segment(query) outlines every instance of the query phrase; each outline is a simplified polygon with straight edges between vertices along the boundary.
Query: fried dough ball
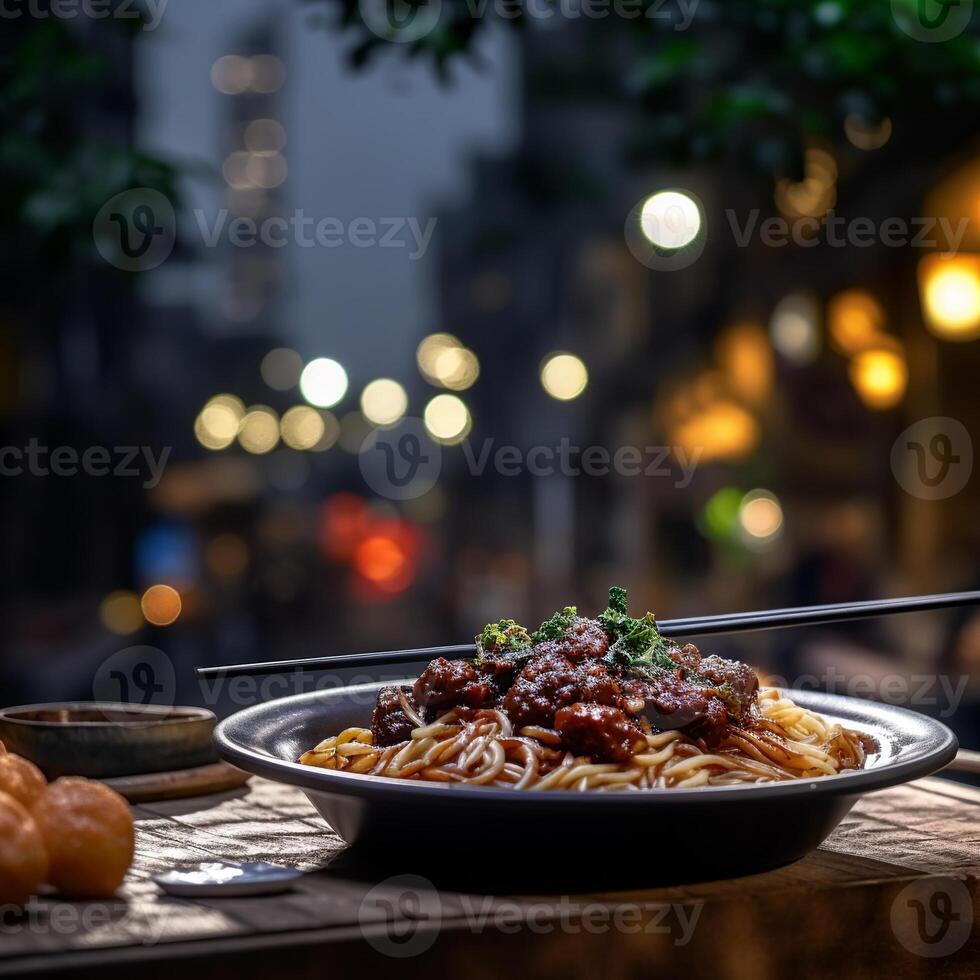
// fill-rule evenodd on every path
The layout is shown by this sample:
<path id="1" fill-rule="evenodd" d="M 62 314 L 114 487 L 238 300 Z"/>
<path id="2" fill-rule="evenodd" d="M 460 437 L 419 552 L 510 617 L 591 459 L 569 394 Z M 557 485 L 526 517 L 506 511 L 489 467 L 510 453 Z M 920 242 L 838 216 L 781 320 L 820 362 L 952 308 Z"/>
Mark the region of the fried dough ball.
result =
<path id="1" fill-rule="evenodd" d="M 36 822 L 26 808 L 9 794 L 0 792 L 0 904 L 11 904 L 22 905 L 39 890 L 46 878 L 49 862 L 42 836 Z"/>
<path id="2" fill-rule="evenodd" d="M 40 769 L 28 760 L 13 753 L 2 753 L 0 757 L 0 791 L 6 792 L 29 810 L 43 791 L 47 782 Z"/>
<path id="3" fill-rule="evenodd" d="M 62 777 L 49 784 L 32 809 L 50 858 L 50 868 L 47 880 L 64 895 L 72 897 L 110 897 L 122 882 L 134 854 L 134 831 L 131 810 L 124 798 L 102 783 L 78 777 Z"/>

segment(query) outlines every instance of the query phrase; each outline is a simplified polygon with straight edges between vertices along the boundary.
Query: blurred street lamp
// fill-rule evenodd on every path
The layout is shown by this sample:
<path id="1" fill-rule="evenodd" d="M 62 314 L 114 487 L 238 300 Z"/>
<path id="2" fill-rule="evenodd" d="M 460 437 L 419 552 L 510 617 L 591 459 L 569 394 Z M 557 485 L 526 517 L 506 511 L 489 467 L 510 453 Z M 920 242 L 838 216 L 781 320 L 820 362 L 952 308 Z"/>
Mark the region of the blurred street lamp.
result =
<path id="1" fill-rule="evenodd" d="M 884 410 L 896 406 L 906 391 L 908 380 L 908 369 L 903 353 L 897 344 L 893 347 L 879 347 L 862 351 L 855 355 L 850 364 L 850 377 L 855 388 L 865 405 L 876 410 Z"/>
<path id="2" fill-rule="evenodd" d="M 955 255 L 935 254 L 929 255 L 920 260 L 918 270 L 921 301 L 927 325 L 940 338 L 953 341 L 970 341 L 980 336 L 980 255 L 959 253 Z"/>
<path id="3" fill-rule="evenodd" d="M 540 376 L 542 385 L 547 394 L 558 400 L 566 401 L 578 397 L 585 389 L 588 383 L 588 373 L 585 363 L 576 355 L 565 352 L 557 352 L 547 356 L 541 365 Z"/>

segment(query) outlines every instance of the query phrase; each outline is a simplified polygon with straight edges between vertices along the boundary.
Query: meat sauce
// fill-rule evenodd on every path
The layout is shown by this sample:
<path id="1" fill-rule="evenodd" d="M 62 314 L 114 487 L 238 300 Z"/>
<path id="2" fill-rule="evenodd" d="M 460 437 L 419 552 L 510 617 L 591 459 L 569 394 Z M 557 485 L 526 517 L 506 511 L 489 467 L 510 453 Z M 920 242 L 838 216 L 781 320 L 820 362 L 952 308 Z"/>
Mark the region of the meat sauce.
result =
<path id="1" fill-rule="evenodd" d="M 430 663 L 406 695 L 410 707 L 428 722 L 455 706 L 464 709 L 496 708 L 506 713 L 516 732 L 527 725 L 555 730 L 566 750 L 603 762 L 623 762 L 642 744 L 644 731 L 681 730 L 712 745 L 728 724 L 745 721 L 759 689 L 756 675 L 747 665 L 713 656 L 702 658 L 694 644 L 671 648 L 668 655 L 677 668 L 634 672 L 602 661 L 609 648 L 609 638 L 599 621 L 575 617 L 561 638 L 549 640 L 519 652 L 485 655 L 475 662 L 437 658 Z M 380 690 L 370 725 L 377 745 L 392 745 L 409 738 L 413 723 L 405 714 L 397 688 L 385 687 Z"/>

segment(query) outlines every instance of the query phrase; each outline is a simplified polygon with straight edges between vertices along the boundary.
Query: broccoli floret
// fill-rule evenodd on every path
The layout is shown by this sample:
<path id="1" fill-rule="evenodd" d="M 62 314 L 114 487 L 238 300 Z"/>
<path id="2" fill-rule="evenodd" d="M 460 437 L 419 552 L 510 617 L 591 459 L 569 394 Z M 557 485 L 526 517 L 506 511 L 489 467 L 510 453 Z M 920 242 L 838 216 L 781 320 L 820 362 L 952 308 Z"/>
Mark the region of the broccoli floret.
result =
<path id="1" fill-rule="evenodd" d="M 496 623 L 490 623 L 485 626 L 480 634 L 475 637 L 475 642 L 478 651 L 481 655 L 511 653 L 530 648 L 531 644 L 531 638 L 527 630 L 513 619 L 503 619 Z"/>
<path id="2" fill-rule="evenodd" d="M 531 638 L 535 644 L 551 640 L 561 640 L 566 634 L 577 616 L 577 606 L 567 606 L 561 612 L 557 612 L 542 624 Z"/>

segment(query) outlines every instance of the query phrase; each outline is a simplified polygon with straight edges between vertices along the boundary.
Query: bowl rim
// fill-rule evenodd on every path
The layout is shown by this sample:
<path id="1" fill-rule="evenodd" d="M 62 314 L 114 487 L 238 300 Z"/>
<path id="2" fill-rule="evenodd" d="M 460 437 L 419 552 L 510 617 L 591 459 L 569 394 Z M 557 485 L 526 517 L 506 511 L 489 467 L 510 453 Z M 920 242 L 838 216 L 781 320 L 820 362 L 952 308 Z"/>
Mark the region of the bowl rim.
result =
<path id="1" fill-rule="evenodd" d="M 516 792 L 512 789 L 407 780 L 321 769 L 272 756 L 249 744 L 244 734 L 260 720 L 265 722 L 288 706 L 306 708 L 344 695 L 373 692 L 383 686 L 412 682 L 408 679 L 379 681 L 313 691 L 277 699 L 242 709 L 217 724 L 213 737 L 219 756 L 239 768 L 308 791 L 380 801 L 398 799 L 441 800 L 477 806 L 507 801 L 510 806 L 562 807 L 574 800 L 575 806 L 614 807 L 650 804 L 680 806 L 710 799 L 722 802 L 820 796 L 855 796 L 927 776 L 948 764 L 957 753 L 958 739 L 945 723 L 903 707 L 823 692 L 788 689 L 782 691 L 806 708 L 859 723 L 861 718 L 899 735 L 921 731 L 911 758 L 884 760 L 865 769 L 849 771 L 835 775 L 758 784 L 653 789 L 635 793 L 570 792 Z"/>
<path id="2" fill-rule="evenodd" d="M 181 725 L 211 721 L 216 721 L 216 715 L 211 710 L 194 706 L 141 704 L 118 702 L 94 701 L 67 701 L 19 705 L 0 709 L 0 723 L 32 728 L 41 728 L 63 731 L 75 728 L 93 729 L 150 728 L 166 725 Z M 105 720 L 99 721 L 57 721 L 14 717 L 18 713 L 45 711 L 68 711 L 72 710 L 97 711 L 116 711 L 134 714 L 145 713 L 148 717 L 144 719 L 138 718 L 128 721 Z"/>

